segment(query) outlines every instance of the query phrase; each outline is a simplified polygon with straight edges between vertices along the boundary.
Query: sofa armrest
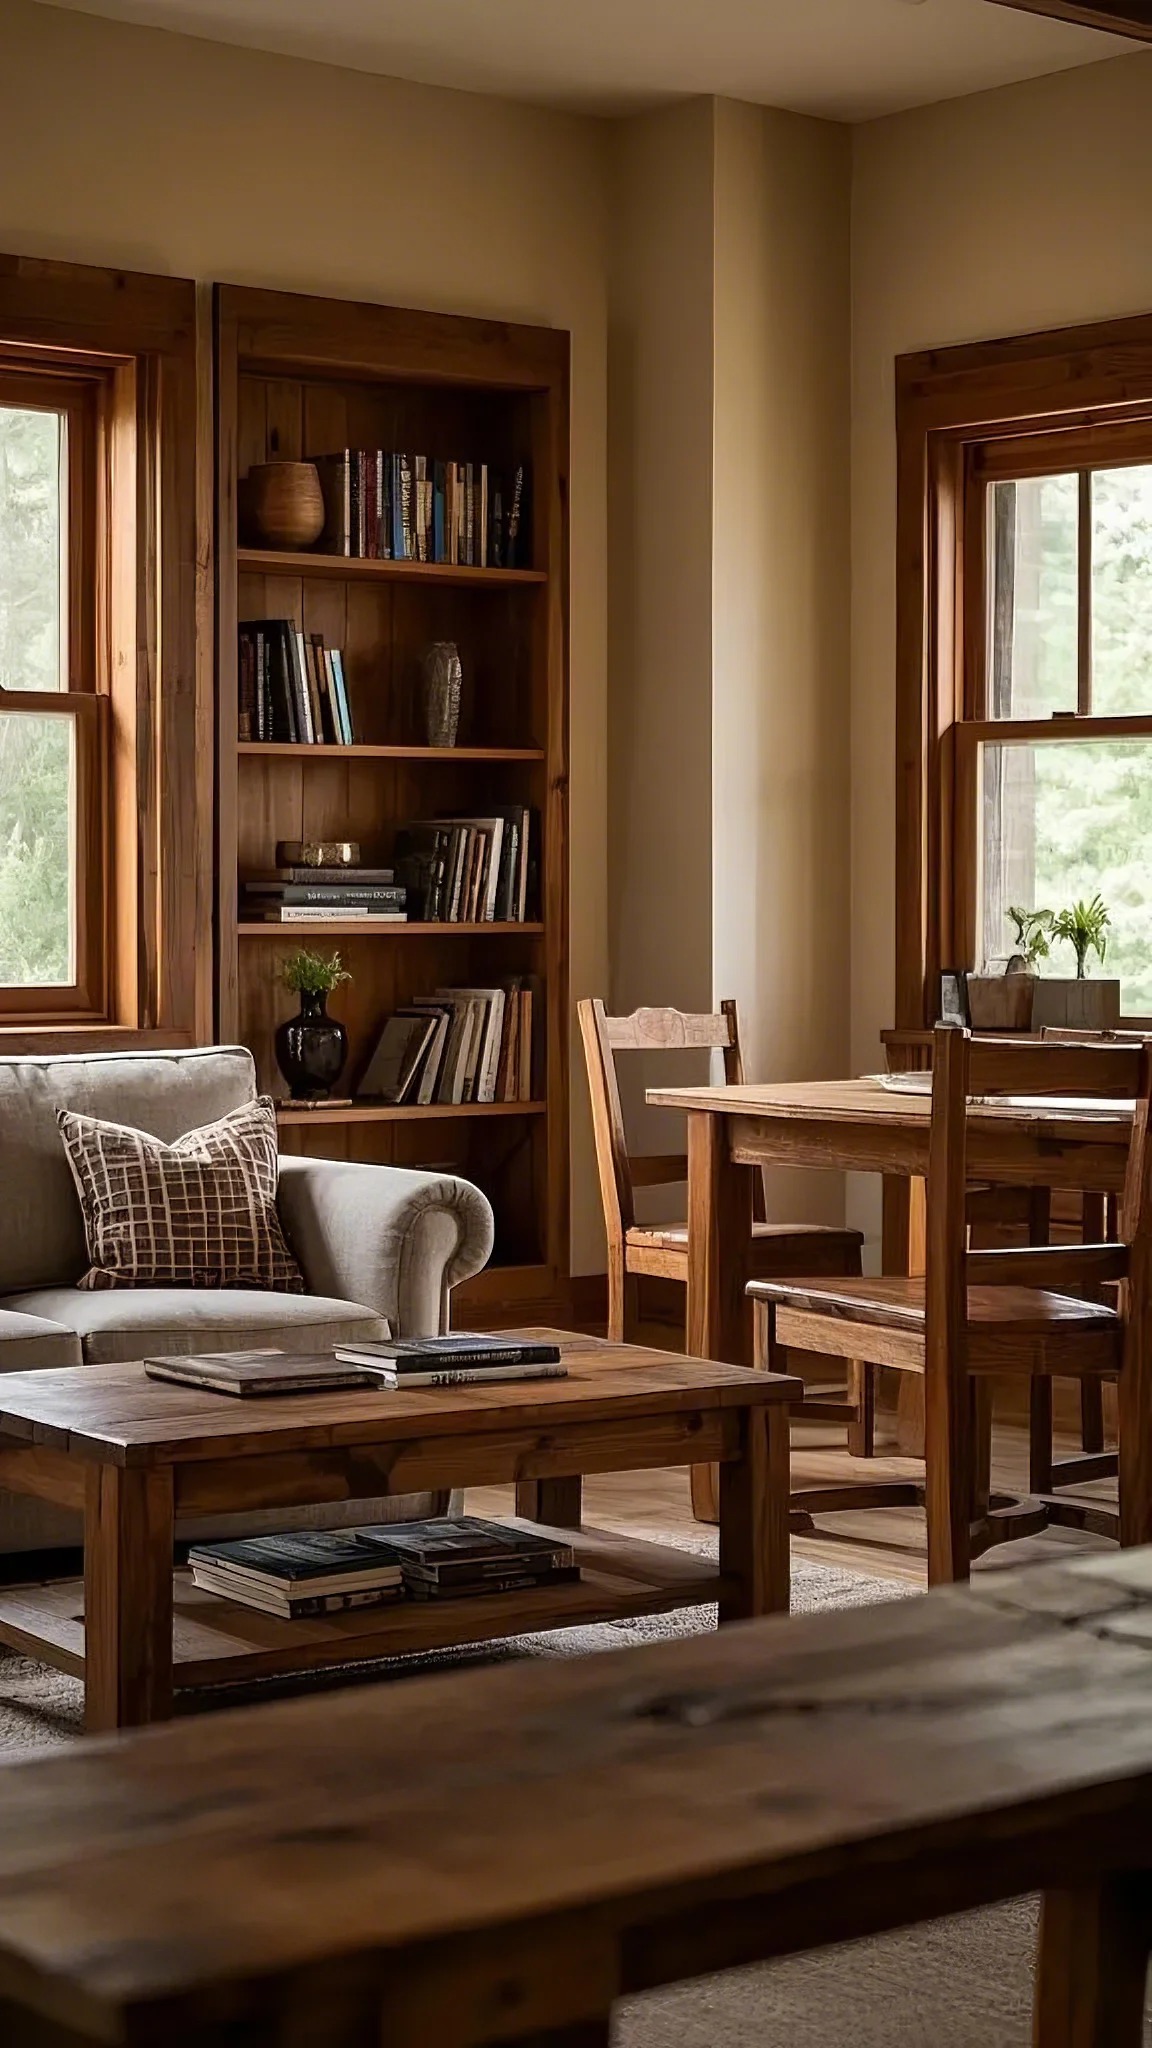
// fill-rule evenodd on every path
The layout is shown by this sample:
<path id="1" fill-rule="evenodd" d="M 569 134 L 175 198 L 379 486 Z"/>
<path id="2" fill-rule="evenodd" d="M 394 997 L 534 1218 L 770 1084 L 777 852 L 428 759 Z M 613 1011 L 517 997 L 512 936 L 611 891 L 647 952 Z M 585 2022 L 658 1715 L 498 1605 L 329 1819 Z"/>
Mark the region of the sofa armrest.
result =
<path id="1" fill-rule="evenodd" d="M 491 1253 L 494 1234 L 492 1208 L 480 1189 L 460 1178 L 385 1166 L 287 1155 L 281 1157 L 277 1208 L 311 1292 L 355 1301 L 387 1317 L 394 1334 L 406 1336 L 437 1334 L 447 1326 L 449 1289 L 483 1269 Z"/>

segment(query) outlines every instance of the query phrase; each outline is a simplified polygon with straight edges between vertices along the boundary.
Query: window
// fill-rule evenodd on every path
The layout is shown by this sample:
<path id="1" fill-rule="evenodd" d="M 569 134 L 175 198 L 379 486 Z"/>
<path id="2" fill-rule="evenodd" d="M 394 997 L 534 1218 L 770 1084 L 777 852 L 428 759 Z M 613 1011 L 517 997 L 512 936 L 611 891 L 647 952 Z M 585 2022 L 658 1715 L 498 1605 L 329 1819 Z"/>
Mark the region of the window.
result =
<path id="1" fill-rule="evenodd" d="M 1118 974 L 1125 1020 L 1152 1021 L 1152 317 L 1142 317 L 912 355 L 897 362 L 896 1031 L 917 1035 L 936 1018 L 940 970 L 977 966 L 1011 951 L 1010 905 L 1053 910 L 1100 891 L 1112 915 L 1107 970 Z M 1074 973 L 1072 951 L 1056 944 L 1047 971 Z"/>
<path id="2" fill-rule="evenodd" d="M 0 256 L 0 1052 L 112 1049 L 134 1042 L 188 1044 L 212 1037 L 210 635 L 197 647 L 197 604 L 207 620 L 211 560 L 206 472 L 197 473 L 197 414 L 208 388 L 197 383 L 197 289 L 187 281 Z"/>
<path id="3" fill-rule="evenodd" d="M 104 997 L 103 899 L 108 862 L 97 798 L 107 773 L 102 712 L 91 653 L 98 636 L 100 596 L 91 571 L 96 524 L 93 452 L 99 421 L 101 380 L 39 377 L 0 370 L 0 782 L 0 1008 L 24 1014 L 98 1012 Z"/>
<path id="4" fill-rule="evenodd" d="M 982 574 L 968 572 L 969 602 L 982 610 L 969 635 L 971 673 L 963 678 L 966 707 L 973 715 L 959 732 L 960 787 L 975 812 L 959 826 L 975 832 L 974 859 L 959 863 L 958 887 L 975 891 L 975 963 L 1004 959 L 1013 949 L 1009 906 L 1054 910 L 1100 892 L 1111 914 L 1107 968 L 1120 979 L 1122 1011 L 1129 1016 L 1152 1015 L 1152 428 L 1145 462 L 1107 463 L 1107 429 L 1097 435 L 1097 464 L 1027 473 L 1028 463 L 1060 462 L 1060 446 L 1014 441 L 979 444 L 968 452 L 967 547 L 979 550 Z M 1070 949 L 1064 971 L 1074 971 Z"/>

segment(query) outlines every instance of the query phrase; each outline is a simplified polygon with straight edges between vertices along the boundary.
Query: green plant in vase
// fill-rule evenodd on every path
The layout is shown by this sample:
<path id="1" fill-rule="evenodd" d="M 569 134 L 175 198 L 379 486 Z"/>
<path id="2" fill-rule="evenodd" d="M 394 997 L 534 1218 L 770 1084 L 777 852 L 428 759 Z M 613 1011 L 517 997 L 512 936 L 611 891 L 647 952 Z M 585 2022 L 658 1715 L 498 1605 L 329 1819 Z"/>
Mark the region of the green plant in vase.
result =
<path id="1" fill-rule="evenodd" d="M 298 1015 L 280 1024 L 275 1035 L 276 1058 L 294 1102 L 322 1102 L 330 1098 L 347 1060 L 347 1035 L 343 1024 L 327 1014 L 327 999 L 334 988 L 353 979 L 337 953 L 327 956 L 303 947 L 279 963 L 279 978 L 284 986 L 300 997 Z"/>
<path id="2" fill-rule="evenodd" d="M 1052 914 L 1049 910 L 1027 910 L 1019 906 L 1009 906 L 1007 916 L 1015 927 L 1016 947 L 1010 970 L 1019 962 L 1015 970 L 1034 974 L 1040 959 L 1048 957 L 1050 953 L 1049 936 L 1053 921 Z"/>
<path id="3" fill-rule="evenodd" d="M 1110 915 L 1101 896 L 1097 892 L 1089 902 L 1080 901 L 1060 911 L 1051 922 L 1051 936 L 1071 943 L 1075 953 L 1077 966 L 1077 980 L 1085 980 L 1087 958 L 1090 951 L 1095 951 L 1102 966 L 1106 961 L 1107 933 L 1111 923 Z"/>

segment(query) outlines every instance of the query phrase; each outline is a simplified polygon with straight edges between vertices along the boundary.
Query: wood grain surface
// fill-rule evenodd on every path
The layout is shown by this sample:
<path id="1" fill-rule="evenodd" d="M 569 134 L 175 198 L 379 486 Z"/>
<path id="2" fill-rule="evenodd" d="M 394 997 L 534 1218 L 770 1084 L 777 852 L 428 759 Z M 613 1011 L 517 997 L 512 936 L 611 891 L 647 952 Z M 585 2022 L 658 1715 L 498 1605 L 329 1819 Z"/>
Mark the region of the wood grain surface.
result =
<path id="1" fill-rule="evenodd" d="M 398 2042 L 460 2048 L 604 2023 L 616 1995 L 1044 1888 L 1049 1971 L 1039 1999 L 1041 2048 L 1135 2048 L 1149 1921 L 1141 1886 L 1152 1820 L 1152 1552 L 1004 1573 L 916 1601 L 732 1628 L 718 1636 L 592 1658 L 445 1676 L 241 1711 L 14 1766 L 4 1772 L 0 1868 L 0 1999 L 92 2038 L 184 2045 L 214 2029 L 259 2041 Z M 1102 1998 L 1113 2001 L 1095 2033 L 1087 2026 Z"/>

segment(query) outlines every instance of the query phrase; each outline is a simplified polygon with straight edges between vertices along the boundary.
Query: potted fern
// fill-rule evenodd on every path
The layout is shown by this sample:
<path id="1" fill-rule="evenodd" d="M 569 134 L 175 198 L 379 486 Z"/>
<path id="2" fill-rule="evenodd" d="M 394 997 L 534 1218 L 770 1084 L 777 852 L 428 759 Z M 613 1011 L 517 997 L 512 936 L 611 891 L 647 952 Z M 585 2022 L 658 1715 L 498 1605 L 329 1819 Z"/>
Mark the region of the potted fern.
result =
<path id="1" fill-rule="evenodd" d="M 1080 900 L 1059 911 L 1050 923 L 1050 937 L 1072 946 L 1076 964 L 1075 978 L 1045 977 L 1037 983 L 1033 1020 L 1037 1028 L 1047 1027 L 1104 1030 L 1117 1028 L 1120 1015 L 1120 983 L 1118 979 L 1087 976 L 1088 956 L 1094 952 L 1101 966 L 1105 964 L 1111 919 L 1102 897 L 1098 892 L 1088 901 Z"/>
<path id="2" fill-rule="evenodd" d="M 278 976 L 285 987 L 300 997 L 298 1015 L 279 1024 L 275 1036 L 276 1057 L 294 1102 L 319 1102 L 330 1098 L 347 1060 L 347 1035 L 343 1024 L 327 1015 L 327 997 L 334 988 L 351 980 L 338 952 L 328 957 L 303 947 L 281 962 Z"/>
<path id="3" fill-rule="evenodd" d="M 969 975 L 967 983 L 970 1019 L 974 1028 L 995 1031 L 1027 1031 L 1032 1027 L 1038 963 L 1050 954 L 1049 936 L 1052 926 L 1052 914 L 1046 910 L 1031 910 L 1015 905 L 1009 907 L 1007 914 L 1015 929 L 1016 948 L 1002 973 L 997 974 Z"/>

